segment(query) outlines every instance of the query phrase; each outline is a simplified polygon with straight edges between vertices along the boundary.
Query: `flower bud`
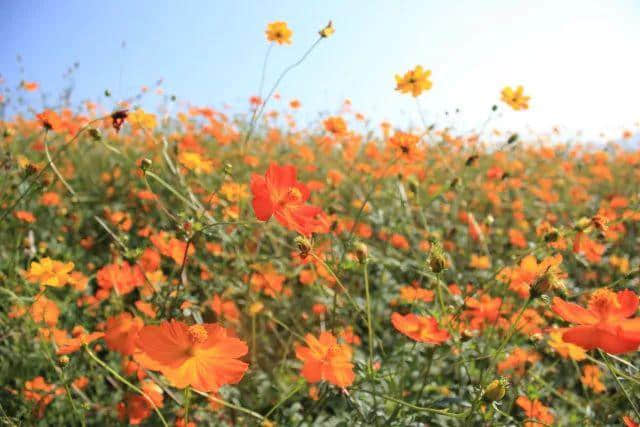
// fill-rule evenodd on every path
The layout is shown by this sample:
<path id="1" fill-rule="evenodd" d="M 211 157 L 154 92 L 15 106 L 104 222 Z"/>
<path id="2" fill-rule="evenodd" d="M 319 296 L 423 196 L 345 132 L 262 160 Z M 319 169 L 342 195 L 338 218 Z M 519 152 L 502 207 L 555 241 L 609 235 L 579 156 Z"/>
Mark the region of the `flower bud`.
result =
<path id="1" fill-rule="evenodd" d="M 557 241 L 559 237 L 559 233 L 557 229 L 556 228 L 552 228 L 544 234 L 544 241 L 548 243 L 556 242 Z"/>
<path id="2" fill-rule="evenodd" d="M 64 367 L 68 364 L 70 360 L 68 356 L 66 355 L 62 355 L 62 356 L 58 358 L 58 364 L 60 367 Z"/>
<path id="3" fill-rule="evenodd" d="M 483 393 L 483 398 L 489 402 L 498 401 L 504 398 L 509 385 L 508 381 L 505 377 L 492 381 L 485 389 Z"/>
<path id="4" fill-rule="evenodd" d="M 446 261 L 445 254 L 440 243 L 441 242 L 435 242 L 432 247 L 428 261 L 430 267 L 433 272 L 437 274 L 444 270 L 446 265 Z"/>
<path id="5" fill-rule="evenodd" d="M 302 259 L 306 259 L 310 252 L 312 248 L 312 244 L 311 243 L 306 237 L 302 236 L 297 236 L 294 241 L 299 250 L 299 254 Z"/>
<path id="6" fill-rule="evenodd" d="M 368 249 L 367 245 L 361 242 L 359 242 L 355 244 L 355 250 L 356 256 L 358 260 L 361 264 L 363 264 L 367 261 L 368 255 Z"/>
<path id="7" fill-rule="evenodd" d="M 140 169 L 144 172 L 145 172 L 151 167 L 152 163 L 153 162 L 149 159 L 145 158 L 141 160 L 140 165 Z"/>
<path id="8" fill-rule="evenodd" d="M 91 137 L 94 141 L 100 141 L 102 138 L 102 134 L 99 128 L 90 128 L 88 132 Z"/>
<path id="9" fill-rule="evenodd" d="M 590 226 L 592 221 L 588 218 L 584 217 L 581 217 L 574 225 L 574 230 L 580 232 L 586 231 Z"/>
<path id="10" fill-rule="evenodd" d="M 335 30 L 333 26 L 332 21 L 329 21 L 329 22 L 324 28 L 319 31 L 319 35 L 323 38 L 327 38 L 332 35 L 335 31 Z"/>

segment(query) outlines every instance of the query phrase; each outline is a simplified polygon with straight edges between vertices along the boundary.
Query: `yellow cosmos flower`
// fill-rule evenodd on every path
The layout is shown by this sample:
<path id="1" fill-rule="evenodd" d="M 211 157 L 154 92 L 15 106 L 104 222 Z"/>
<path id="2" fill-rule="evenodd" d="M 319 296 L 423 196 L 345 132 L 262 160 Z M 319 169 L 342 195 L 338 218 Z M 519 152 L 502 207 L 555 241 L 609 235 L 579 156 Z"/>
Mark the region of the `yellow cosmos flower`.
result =
<path id="1" fill-rule="evenodd" d="M 138 109 L 129 113 L 128 118 L 129 123 L 134 126 L 151 130 L 155 128 L 156 124 L 156 115 L 148 113 L 141 109 Z"/>
<path id="2" fill-rule="evenodd" d="M 286 22 L 280 21 L 270 23 L 267 27 L 266 34 L 267 40 L 271 42 L 275 42 L 281 45 L 284 44 L 291 44 L 292 30 L 288 27 Z"/>
<path id="3" fill-rule="evenodd" d="M 231 182 L 225 182 L 221 187 L 219 192 L 225 199 L 231 202 L 237 202 L 244 199 L 248 198 L 249 194 L 247 185 L 239 183 Z"/>
<path id="4" fill-rule="evenodd" d="M 71 279 L 70 274 L 74 267 L 74 262 L 64 263 L 47 257 L 40 260 L 40 262 L 35 261 L 31 263 L 30 267 L 25 276 L 28 281 L 39 284 L 43 286 L 61 287 L 68 283 Z"/>
<path id="5" fill-rule="evenodd" d="M 213 172 L 214 164 L 213 166 L 213 161 L 207 159 L 203 159 L 201 155 L 195 152 L 183 151 L 178 155 L 178 160 L 182 165 L 196 174 L 207 173 Z"/>
<path id="6" fill-rule="evenodd" d="M 403 93 L 411 93 L 413 97 L 417 97 L 424 91 L 431 89 L 433 83 L 428 79 L 431 75 L 431 70 L 424 70 L 422 66 L 418 65 L 414 69 L 407 72 L 403 76 L 397 75 L 395 77 L 397 85 L 395 89 Z"/>
<path id="7" fill-rule="evenodd" d="M 528 109 L 528 103 L 531 97 L 523 95 L 523 86 L 519 85 L 514 91 L 510 86 L 504 88 L 501 93 L 502 97 L 502 101 L 506 103 L 510 106 L 515 110 L 524 110 Z"/>

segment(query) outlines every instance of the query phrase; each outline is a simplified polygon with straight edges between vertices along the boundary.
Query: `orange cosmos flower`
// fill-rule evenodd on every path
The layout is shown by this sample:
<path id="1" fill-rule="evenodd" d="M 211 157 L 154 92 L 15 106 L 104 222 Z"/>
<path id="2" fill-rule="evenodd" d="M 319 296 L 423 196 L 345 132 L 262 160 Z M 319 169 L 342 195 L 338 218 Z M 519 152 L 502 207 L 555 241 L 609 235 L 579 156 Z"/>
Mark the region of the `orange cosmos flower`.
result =
<path id="1" fill-rule="evenodd" d="M 285 227 L 296 231 L 307 236 L 314 232 L 324 233 L 328 231 L 328 226 L 320 219 L 324 212 L 318 207 L 305 204 L 310 196 L 310 191 L 305 185 L 297 180 L 295 167 L 290 165 L 282 166 L 272 163 L 267 170 L 264 177 L 252 173 L 250 185 L 253 196 L 252 203 L 256 217 L 261 221 L 268 221 L 273 215 Z"/>
<path id="2" fill-rule="evenodd" d="M 342 117 L 333 116 L 326 119 L 323 123 L 326 130 L 331 133 L 338 136 L 343 135 L 347 132 L 347 127 L 346 123 Z"/>
<path id="3" fill-rule="evenodd" d="M 582 383 L 585 387 L 591 388 L 595 393 L 603 393 L 606 389 L 601 380 L 602 373 L 597 365 L 592 364 L 588 364 L 583 366 L 583 374 L 580 379 Z"/>
<path id="4" fill-rule="evenodd" d="M 351 347 L 345 344 L 338 344 L 335 336 L 328 332 L 322 332 L 318 338 L 314 337 L 311 333 L 305 336 L 306 347 L 298 343 L 295 350 L 297 358 L 303 361 L 304 364 L 301 373 L 306 380 L 311 383 L 315 383 L 324 380 L 341 388 L 345 388 L 351 385 L 355 378 L 351 361 L 352 357 L 352 351 Z"/>
<path id="5" fill-rule="evenodd" d="M 40 294 L 36 299 L 29 309 L 29 313 L 34 321 L 37 323 L 43 323 L 49 326 L 56 326 L 60 314 L 60 310 L 56 303 L 42 294 Z"/>
<path id="6" fill-rule="evenodd" d="M 99 289 L 96 295 L 99 299 L 103 299 L 107 298 L 111 291 L 111 289 L 115 289 L 118 294 L 123 295 L 132 292 L 136 287 L 140 287 L 144 285 L 144 277 L 141 270 L 138 266 L 131 266 L 127 261 L 123 261 L 119 264 L 113 263 L 103 267 L 97 272 L 96 277 Z"/>
<path id="7" fill-rule="evenodd" d="M 508 104 L 512 109 L 517 110 L 524 110 L 528 109 L 528 103 L 531 97 L 523 95 L 523 86 L 519 85 L 514 91 L 510 86 L 506 86 L 501 93 L 502 101 Z"/>
<path id="8" fill-rule="evenodd" d="M 396 82 L 396 90 L 402 93 L 411 93 L 413 97 L 417 97 L 424 91 L 431 89 L 432 83 L 429 79 L 432 70 L 424 70 L 422 66 L 418 65 L 412 70 L 407 71 L 403 76 L 397 75 L 395 76 Z"/>
<path id="9" fill-rule="evenodd" d="M 74 267 L 74 262 L 65 263 L 54 260 L 48 257 L 45 257 L 38 262 L 33 260 L 28 271 L 26 272 L 25 277 L 30 282 L 38 283 L 43 286 L 61 287 L 68 283 L 70 279 L 69 273 L 70 274 Z"/>
<path id="10" fill-rule="evenodd" d="M 50 130 L 56 131 L 60 130 L 63 126 L 62 121 L 59 115 L 55 112 L 51 110 L 46 110 L 41 113 L 36 115 L 37 118 L 45 129 Z"/>
<path id="11" fill-rule="evenodd" d="M 489 294 L 482 294 L 478 299 L 470 297 L 465 300 L 465 305 L 468 309 L 463 313 L 463 317 L 471 319 L 470 326 L 473 329 L 481 329 L 488 324 L 495 324 L 500 316 L 500 310 L 502 306 L 502 299 L 499 297 L 492 298 Z"/>
<path id="12" fill-rule="evenodd" d="M 108 317 L 106 324 L 106 332 L 104 338 L 106 344 L 109 349 L 116 351 L 124 355 L 130 355 L 134 353 L 136 346 L 137 335 L 144 325 L 142 319 L 133 316 L 129 313 L 125 312 L 117 316 Z"/>
<path id="13" fill-rule="evenodd" d="M 410 313 L 404 316 L 399 313 L 394 312 L 391 317 L 391 321 L 393 325 L 397 330 L 415 341 L 428 343 L 437 345 L 445 341 L 449 338 L 449 334 L 446 330 L 438 328 L 438 323 L 434 317 L 420 316 Z"/>
<path id="14" fill-rule="evenodd" d="M 396 131 L 393 136 L 389 139 L 388 144 L 389 147 L 396 152 L 396 156 L 408 162 L 416 161 L 421 159 L 423 154 L 417 145 L 420 139 L 417 135 L 400 131 Z"/>
<path id="15" fill-rule="evenodd" d="M 87 333 L 82 327 L 76 326 L 72 333 L 73 337 L 69 338 L 65 333 L 64 335 L 60 334 L 55 339 L 56 344 L 59 348 L 56 354 L 60 355 L 64 355 L 76 352 L 83 346 L 103 337 L 105 334 L 101 332 L 97 332 Z"/>
<path id="16" fill-rule="evenodd" d="M 540 421 L 547 425 L 553 425 L 554 417 L 546 406 L 543 405 L 540 401 L 536 399 L 532 401 L 525 396 L 519 396 L 516 401 L 516 403 L 525 413 L 526 417 Z M 539 423 L 530 421 L 523 423 L 524 427 L 540 427 Z"/>
<path id="17" fill-rule="evenodd" d="M 286 22 L 281 21 L 277 21 L 268 24 L 267 29 L 265 32 L 268 41 L 275 42 L 281 45 L 284 44 L 291 44 L 292 30 L 288 27 Z"/>
<path id="18" fill-rule="evenodd" d="M 18 219 L 24 222 L 29 223 L 33 223 L 36 221 L 36 217 L 30 212 L 21 210 L 14 212 L 14 216 Z"/>
<path id="19" fill-rule="evenodd" d="M 39 87 L 39 84 L 36 82 L 30 82 L 22 81 L 21 85 L 24 90 L 30 92 L 36 91 Z"/>
<path id="20" fill-rule="evenodd" d="M 26 381 L 24 386 L 23 393 L 25 398 L 36 403 L 38 406 L 37 418 L 42 418 L 44 414 L 46 407 L 53 401 L 54 397 L 64 393 L 64 389 L 56 386 L 52 384 L 48 384 L 43 376 L 38 376 L 30 380 Z"/>
<path id="21" fill-rule="evenodd" d="M 137 344 L 139 352 L 134 354 L 134 359 L 146 369 L 160 371 L 174 387 L 183 388 L 190 386 L 205 392 L 213 392 L 223 385 L 239 383 L 249 366 L 238 359 L 247 353 L 247 345 L 242 341 L 228 335 L 228 331 L 218 324 L 200 324 L 189 326 L 179 321 L 171 320 L 158 325 L 147 325 L 139 332 Z"/>
<path id="22" fill-rule="evenodd" d="M 597 348 L 612 354 L 619 354 L 636 350 L 640 344 L 640 318 L 628 319 L 637 312 L 639 303 L 638 296 L 632 291 L 626 290 L 615 293 L 609 289 L 603 288 L 595 291 L 591 296 L 586 309 L 576 304 L 567 302 L 557 297 L 553 299 L 552 310 L 564 320 L 579 325 L 567 329 L 562 336 L 563 341 L 575 344 L 587 350 Z"/>

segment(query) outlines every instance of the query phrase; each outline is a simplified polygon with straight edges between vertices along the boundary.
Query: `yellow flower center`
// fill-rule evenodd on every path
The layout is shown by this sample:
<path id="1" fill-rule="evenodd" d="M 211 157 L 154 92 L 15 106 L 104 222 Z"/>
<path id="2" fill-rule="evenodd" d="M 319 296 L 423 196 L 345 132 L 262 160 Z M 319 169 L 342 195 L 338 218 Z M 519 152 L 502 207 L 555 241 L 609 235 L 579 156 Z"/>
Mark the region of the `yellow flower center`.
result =
<path id="1" fill-rule="evenodd" d="M 597 289 L 591 296 L 589 302 L 589 307 L 593 310 L 601 313 L 605 313 L 611 310 L 619 309 L 620 305 L 618 301 L 617 296 L 614 292 L 608 289 Z"/>
<path id="2" fill-rule="evenodd" d="M 193 325 L 188 328 L 188 332 L 191 340 L 194 343 L 202 344 L 208 340 L 208 334 L 203 325 L 197 324 L 198 325 Z"/>

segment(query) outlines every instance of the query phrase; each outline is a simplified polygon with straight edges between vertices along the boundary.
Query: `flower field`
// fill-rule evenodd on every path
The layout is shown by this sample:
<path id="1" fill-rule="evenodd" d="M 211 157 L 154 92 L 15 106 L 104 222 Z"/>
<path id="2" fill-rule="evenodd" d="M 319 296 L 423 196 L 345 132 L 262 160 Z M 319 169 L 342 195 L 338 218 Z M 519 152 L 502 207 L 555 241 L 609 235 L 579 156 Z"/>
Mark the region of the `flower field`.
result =
<path id="1" fill-rule="evenodd" d="M 0 419 L 2 425 L 317 426 L 433 426 L 482 425 L 567 426 L 637 425 L 640 420 L 640 319 L 638 315 L 640 272 L 640 150 L 637 145 L 588 145 L 545 136 L 530 141 L 513 132 L 491 130 L 491 118 L 497 114 L 526 114 L 532 95 L 519 85 L 508 86 L 487 102 L 488 126 L 463 134 L 424 119 L 418 128 L 371 122 L 346 101 L 342 108 L 303 128 L 295 124 L 301 101 L 279 99 L 278 90 L 301 62 L 313 63 L 313 51 L 340 40 L 331 22 L 319 30 L 316 42 L 250 101 L 249 111 L 232 115 L 197 105 L 172 114 L 154 114 L 137 107 L 135 98 L 112 109 L 95 103 L 24 111 L 0 123 Z M 439 82 L 425 66 L 389 75 L 389 96 L 403 96 L 410 106 Z M 264 31 L 270 49 L 298 48 L 287 22 L 273 22 Z M 39 91 L 37 82 L 21 82 L 18 91 Z"/>

